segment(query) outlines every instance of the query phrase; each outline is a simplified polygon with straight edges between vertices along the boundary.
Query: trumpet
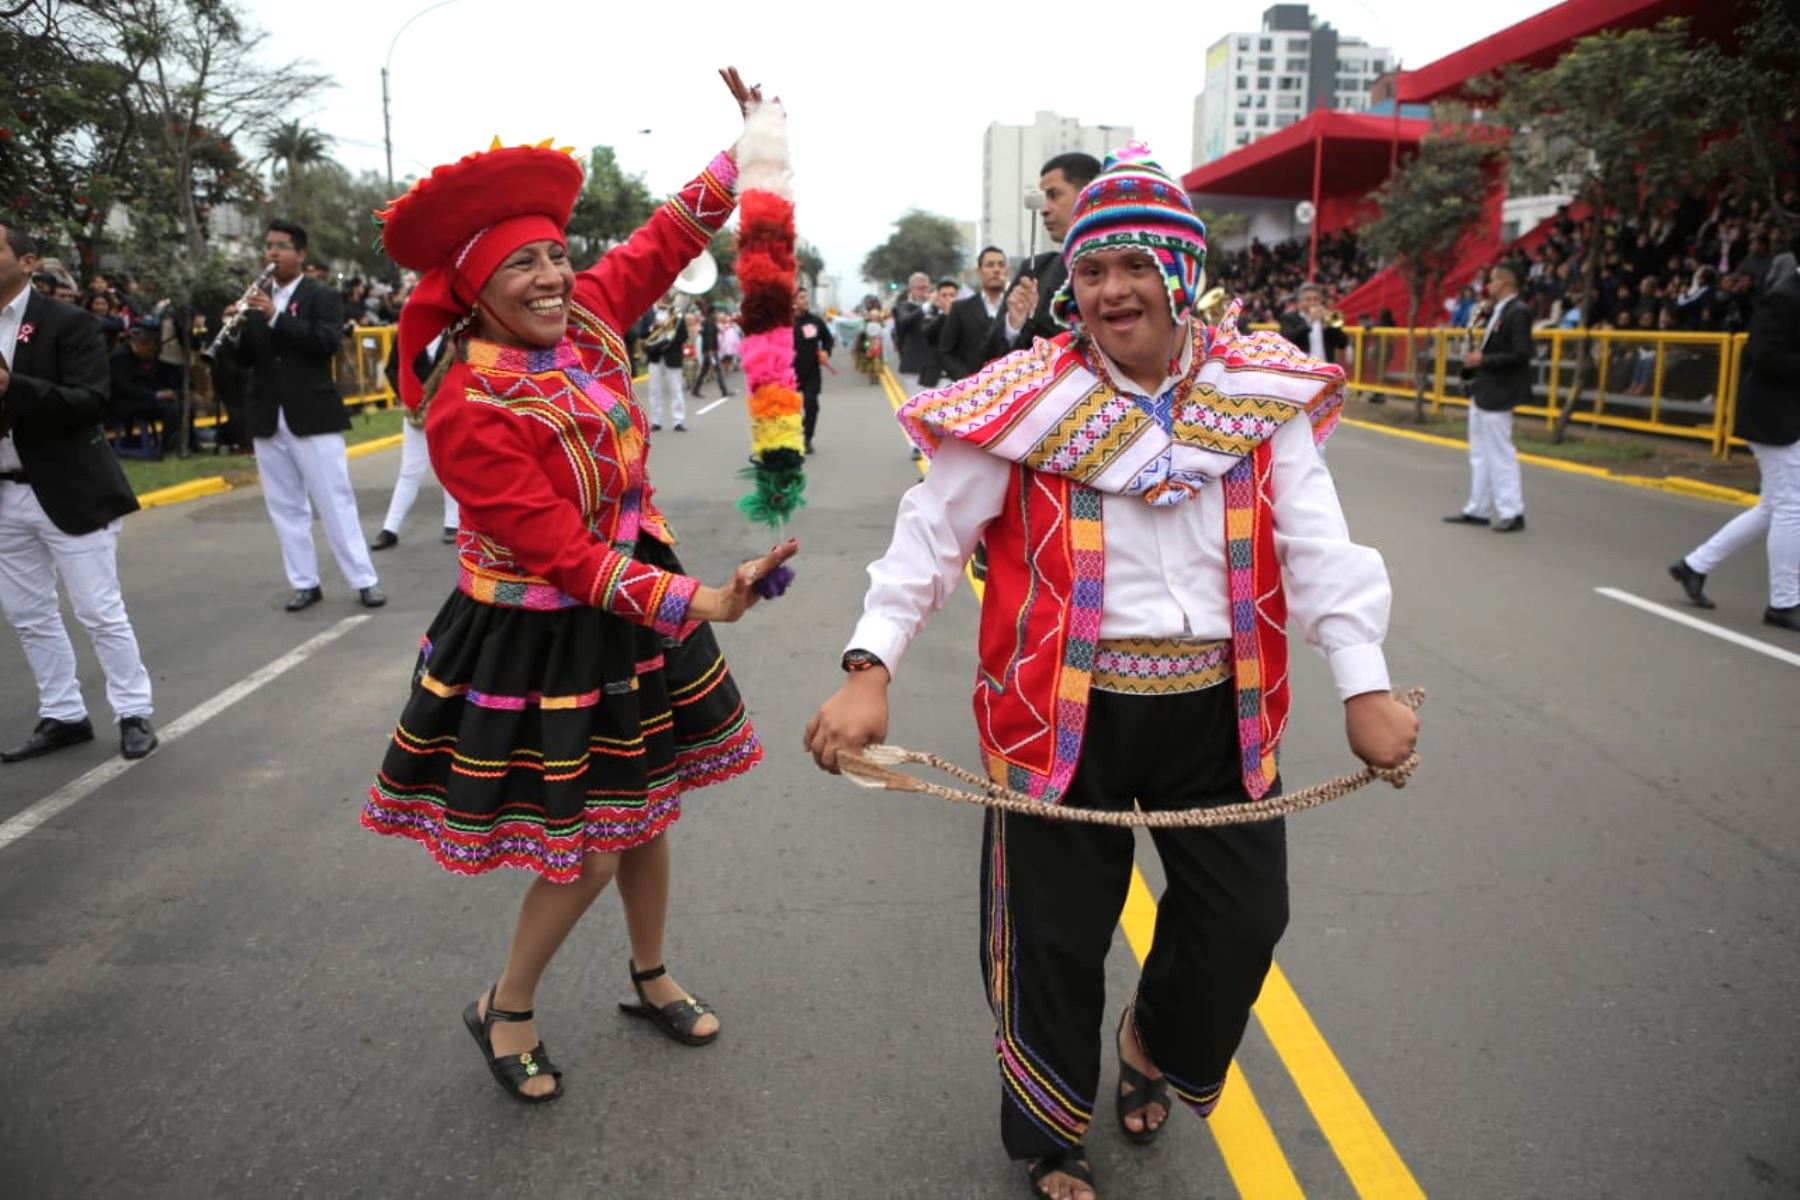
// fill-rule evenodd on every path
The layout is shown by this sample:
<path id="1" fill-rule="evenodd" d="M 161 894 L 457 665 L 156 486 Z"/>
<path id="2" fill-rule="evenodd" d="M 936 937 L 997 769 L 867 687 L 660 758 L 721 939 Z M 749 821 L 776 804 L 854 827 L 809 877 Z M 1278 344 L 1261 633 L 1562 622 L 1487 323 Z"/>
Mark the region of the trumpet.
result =
<path id="1" fill-rule="evenodd" d="M 1226 306 L 1227 296 L 1224 288 L 1215 286 L 1202 295 L 1193 307 L 1200 316 L 1203 322 L 1210 325 L 1216 325 L 1223 315 Z"/>
<path id="2" fill-rule="evenodd" d="M 209 363 L 213 362 L 221 349 L 227 345 L 234 343 L 241 332 L 241 327 L 247 311 L 246 306 L 253 295 L 262 290 L 271 282 L 276 270 L 276 265 L 270 262 L 235 302 L 235 311 L 223 321 L 218 332 L 212 340 L 201 352 L 201 357 Z"/>
<path id="3" fill-rule="evenodd" d="M 1333 309 L 1327 314 L 1326 323 L 1330 328 L 1341 330 L 1345 324 L 1345 319 L 1341 310 Z"/>

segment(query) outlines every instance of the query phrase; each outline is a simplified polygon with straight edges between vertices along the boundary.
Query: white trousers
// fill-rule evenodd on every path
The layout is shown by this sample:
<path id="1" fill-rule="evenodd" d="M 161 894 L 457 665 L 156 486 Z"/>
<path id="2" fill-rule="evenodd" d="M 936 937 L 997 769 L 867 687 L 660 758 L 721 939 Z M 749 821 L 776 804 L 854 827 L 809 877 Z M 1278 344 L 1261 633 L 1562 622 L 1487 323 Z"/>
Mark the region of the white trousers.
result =
<path id="1" fill-rule="evenodd" d="M 1758 539 L 1766 540 L 1769 574 L 1769 606 L 1784 609 L 1800 605 L 1800 443 L 1783 446 L 1750 443 L 1761 474 L 1761 497 L 1758 504 L 1735 517 L 1684 559 L 1691 569 L 1708 575 L 1728 557 Z"/>
<path id="2" fill-rule="evenodd" d="M 685 392 L 681 369 L 653 362 L 649 367 L 649 386 L 650 394 L 649 415 L 652 423 L 658 425 L 665 424 L 665 414 L 672 417 L 673 422 L 679 424 L 685 422 Z"/>
<path id="3" fill-rule="evenodd" d="M 284 568 L 291 586 L 297 590 L 319 587 L 320 575 L 312 534 L 312 513 L 316 507 L 341 574 L 353 590 L 374 586 L 378 580 L 361 528 L 349 475 L 344 438 L 338 432 L 300 437 L 288 430 L 284 414 L 278 413 L 278 427 L 274 438 L 254 438 L 255 453 L 266 506 L 278 536 Z"/>
<path id="4" fill-rule="evenodd" d="M 1522 483 L 1517 453 L 1513 441 L 1513 413 L 1509 411 L 1486 411 L 1471 405 L 1468 410 L 1469 456 L 1471 487 L 1468 501 L 1463 510 L 1466 515 L 1505 521 L 1523 513 Z"/>
<path id="5" fill-rule="evenodd" d="M 408 421 L 402 421 L 402 453 L 398 477 L 382 528 L 397 535 L 418 494 L 423 476 L 430 470 L 428 447 L 425 432 Z M 455 499 L 446 489 L 443 493 L 443 528 L 453 529 L 459 526 L 459 508 Z"/>
<path id="6" fill-rule="evenodd" d="M 74 722 L 88 715 L 78 681 L 76 656 L 62 620 L 56 581 L 60 576 L 75 615 L 85 629 L 103 671 L 113 719 L 152 715 L 152 687 L 119 588 L 116 553 L 121 524 L 117 519 L 101 529 L 78 536 L 62 533 L 44 512 L 29 484 L 0 481 L 0 606 L 18 634 L 36 682 L 40 717 Z"/>

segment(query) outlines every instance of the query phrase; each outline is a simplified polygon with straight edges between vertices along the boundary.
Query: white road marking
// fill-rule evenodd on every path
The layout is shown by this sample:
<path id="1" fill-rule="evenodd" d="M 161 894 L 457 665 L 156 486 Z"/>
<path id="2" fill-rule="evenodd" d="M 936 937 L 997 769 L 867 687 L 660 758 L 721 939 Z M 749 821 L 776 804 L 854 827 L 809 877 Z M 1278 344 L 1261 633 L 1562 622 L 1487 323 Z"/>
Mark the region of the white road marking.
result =
<path id="1" fill-rule="evenodd" d="M 1599 594 L 1656 615 L 1793 666 L 1800 667 L 1800 654 L 1782 648 L 1618 589 L 1609 587 L 1598 587 L 1594 590 Z"/>
<path id="2" fill-rule="evenodd" d="M 159 754 L 170 744 L 306 660 L 313 653 L 371 618 L 367 614 L 348 617 L 194 708 L 159 730 Z M 144 760 L 113 758 L 58 789 L 0 825 L 0 850 L 18 840 Z"/>
<path id="3" fill-rule="evenodd" d="M 735 399 L 737 398 L 729 395 L 721 397 L 699 409 L 695 416 L 704 416 L 728 401 Z"/>

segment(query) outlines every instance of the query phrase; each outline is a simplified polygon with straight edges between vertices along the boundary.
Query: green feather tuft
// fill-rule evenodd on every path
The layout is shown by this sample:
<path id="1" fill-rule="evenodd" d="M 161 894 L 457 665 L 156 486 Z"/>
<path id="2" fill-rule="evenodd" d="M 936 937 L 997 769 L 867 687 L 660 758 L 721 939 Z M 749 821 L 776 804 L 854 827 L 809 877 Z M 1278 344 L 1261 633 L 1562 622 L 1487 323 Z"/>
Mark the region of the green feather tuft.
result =
<path id="1" fill-rule="evenodd" d="M 778 530 L 804 503 L 805 482 L 803 471 L 796 466 L 788 469 L 772 469 L 760 465 L 739 470 L 739 476 L 752 482 L 753 490 L 737 502 L 737 509 L 750 520 Z M 774 452 L 778 454 L 789 454 L 793 452 Z"/>

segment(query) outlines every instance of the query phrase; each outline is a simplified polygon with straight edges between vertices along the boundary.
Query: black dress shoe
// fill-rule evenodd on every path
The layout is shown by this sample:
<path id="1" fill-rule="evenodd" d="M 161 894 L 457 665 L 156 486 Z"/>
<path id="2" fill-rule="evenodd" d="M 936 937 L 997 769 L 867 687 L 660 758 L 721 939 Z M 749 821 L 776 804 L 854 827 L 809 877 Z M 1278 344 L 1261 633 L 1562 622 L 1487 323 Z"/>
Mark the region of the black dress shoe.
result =
<path id="1" fill-rule="evenodd" d="M 384 606 L 387 602 L 387 598 L 378 586 L 369 586 L 359 590 L 359 600 L 363 607 L 370 608 L 378 608 Z"/>
<path id="2" fill-rule="evenodd" d="M 1670 574 L 1682 587 L 1689 601 L 1698 608 L 1711 609 L 1716 605 L 1704 594 L 1705 574 L 1693 570 L 1684 559 L 1679 559 L 1668 568 Z"/>
<path id="3" fill-rule="evenodd" d="M 1763 616 L 1763 624 L 1794 631 L 1800 632 L 1800 605 L 1783 608 L 1767 607 Z"/>
<path id="4" fill-rule="evenodd" d="M 27 740 L 21 745 L 0 753 L 0 762 L 10 763 L 21 761 L 50 753 L 59 749 L 93 740 L 95 735 L 91 722 L 86 716 L 76 721 L 67 722 L 49 718 L 41 719 Z"/>
<path id="5" fill-rule="evenodd" d="M 442 532 L 442 542 L 445 544 L 455 544 L 457 540 L 457 528 L 453 526 L 444 526 Z"/>
<path id="6" fill-rule="evenodd" d="M 1498 533 L 1506 533 L 1524 531 L 1526 523 L 1525 517 L 1521 514 L 1501 520 L 1492 525 L 1492 531 Z"/>
<path id="7" fill-rule="evenodd" d="M 158 747 L 159 740 L 147 717 L 123 717 L 119 723 L 121 756 L 127 759 L 139 759 L 145 757 Z"/>
<path id="8" fill-rule="evenodd" d="M 397 545 L 399 540 L 397 534 L 384 528 L 380 531 L 375 539 L 370 542 L 369 547 L 371 551 L 381 551 Z"/>
<path id="9" fill-rule="evenodd" d="M 322 589 L 316 586 L 311 588 L 304 588 L 296 590 L 285 605 L 285 610 L 289 612 L 298 612 L 323 601 Z"/>
<path id="10" fill-rule="evenodd" d="M 1486 526 L 1491 523 L 1487 517 L 1477 516 L 1462 512 L 1447 515 L 1442 518 L 1444 523 Z"/>
<path id="11" fill-rule="evenodd" d="M 674 432 L 687 432 L 687 427 L 684 422 L 676 422 L 673 427 Z"/>

